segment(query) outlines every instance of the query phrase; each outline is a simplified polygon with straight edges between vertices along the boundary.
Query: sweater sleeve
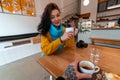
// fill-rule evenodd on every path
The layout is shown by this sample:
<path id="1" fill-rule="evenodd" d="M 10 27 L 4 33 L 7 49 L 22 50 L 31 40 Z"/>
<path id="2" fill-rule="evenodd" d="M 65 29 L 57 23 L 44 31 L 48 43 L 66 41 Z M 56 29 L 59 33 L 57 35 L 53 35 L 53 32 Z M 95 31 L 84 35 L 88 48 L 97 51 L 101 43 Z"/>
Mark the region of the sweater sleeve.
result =
<path id="1" fill-rule="evenodd" d="M 56 39 L 56 40 L 51 42 L 49 41 L 47 36 L 41 36 L 41 38 L 42 46 L 41 44 L 42 51 L 45 55 L 49 55 L 56 51 L 60 45 L 62 45 L 60 38 Z"/>

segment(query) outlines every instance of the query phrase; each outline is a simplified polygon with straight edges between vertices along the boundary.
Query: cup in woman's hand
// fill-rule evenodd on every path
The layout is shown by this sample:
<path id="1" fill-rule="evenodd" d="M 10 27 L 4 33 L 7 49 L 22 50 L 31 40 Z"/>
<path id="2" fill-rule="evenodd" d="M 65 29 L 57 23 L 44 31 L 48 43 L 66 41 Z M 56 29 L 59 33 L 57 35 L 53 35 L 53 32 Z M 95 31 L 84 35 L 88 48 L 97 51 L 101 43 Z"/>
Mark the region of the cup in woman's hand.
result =
<path id="1" fill-rule="evenodd" d="M 70 32 L 70 31 L 74 32 L 74 28 L 72 27 L 68 27 L 70 28 L 66 28 L 66 32 Z"/>

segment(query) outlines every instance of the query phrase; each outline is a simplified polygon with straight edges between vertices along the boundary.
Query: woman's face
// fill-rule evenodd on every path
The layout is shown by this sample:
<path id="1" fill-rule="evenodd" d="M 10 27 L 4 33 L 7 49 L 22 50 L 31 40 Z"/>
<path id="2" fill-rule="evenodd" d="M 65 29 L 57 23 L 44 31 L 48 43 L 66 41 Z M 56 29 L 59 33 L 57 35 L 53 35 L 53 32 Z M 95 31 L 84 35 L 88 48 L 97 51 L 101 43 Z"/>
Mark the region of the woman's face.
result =
<path id="1" fill-rule="evenodd" d="M 60 12 L 56 9 L 52 11 L 50 17 L 52 24 L 56 25 L 54 26 L 59 26 L 61 22 L 61 19 Z"/>

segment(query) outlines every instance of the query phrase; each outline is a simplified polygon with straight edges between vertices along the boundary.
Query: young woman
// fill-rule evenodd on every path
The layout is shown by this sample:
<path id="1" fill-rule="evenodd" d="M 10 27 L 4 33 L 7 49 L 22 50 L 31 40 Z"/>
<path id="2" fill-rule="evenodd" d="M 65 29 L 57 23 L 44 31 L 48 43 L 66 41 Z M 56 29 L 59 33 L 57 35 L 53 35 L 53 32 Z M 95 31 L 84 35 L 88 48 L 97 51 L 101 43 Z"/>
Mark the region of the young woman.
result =
<path id="1" fill-rule="evenodd" d="M 76 35 L 78 30 L 67 32 L 65 32 L 65 28 L 62 26 L 61 21 L 60 10 L 56 4 L 54 3 L 49 3 L 46 7 L 43 13 L 41 21 L 38 27 L 38 31 L 41 35 L 41 45 L 42 51 L 45 55 L 49 55 L 53 53 L 58 50 L 60 50 L 66 46 L 67 47 L 69 47 L 75 44 L 74 41 L 74 35 Z"/>

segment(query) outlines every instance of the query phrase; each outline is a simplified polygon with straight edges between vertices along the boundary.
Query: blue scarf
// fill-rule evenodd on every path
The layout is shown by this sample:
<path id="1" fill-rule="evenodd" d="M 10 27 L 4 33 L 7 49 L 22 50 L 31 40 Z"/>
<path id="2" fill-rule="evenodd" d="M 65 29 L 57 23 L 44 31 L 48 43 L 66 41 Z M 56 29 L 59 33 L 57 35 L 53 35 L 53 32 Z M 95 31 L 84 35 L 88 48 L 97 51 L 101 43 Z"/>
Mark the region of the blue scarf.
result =
<path id="1" fill-rule="evenodd" d="M 63 35 L 63 30 L 62 25 L 61 23 L 59 29 L 55 28 L 57 27 L 55 26 L 52 24 L 51 23 L 49 31 L 53 41 L 59 38 Z M 64 46 L 59 46 L 58 50 L 61 50 L 63 47 Z"/>

